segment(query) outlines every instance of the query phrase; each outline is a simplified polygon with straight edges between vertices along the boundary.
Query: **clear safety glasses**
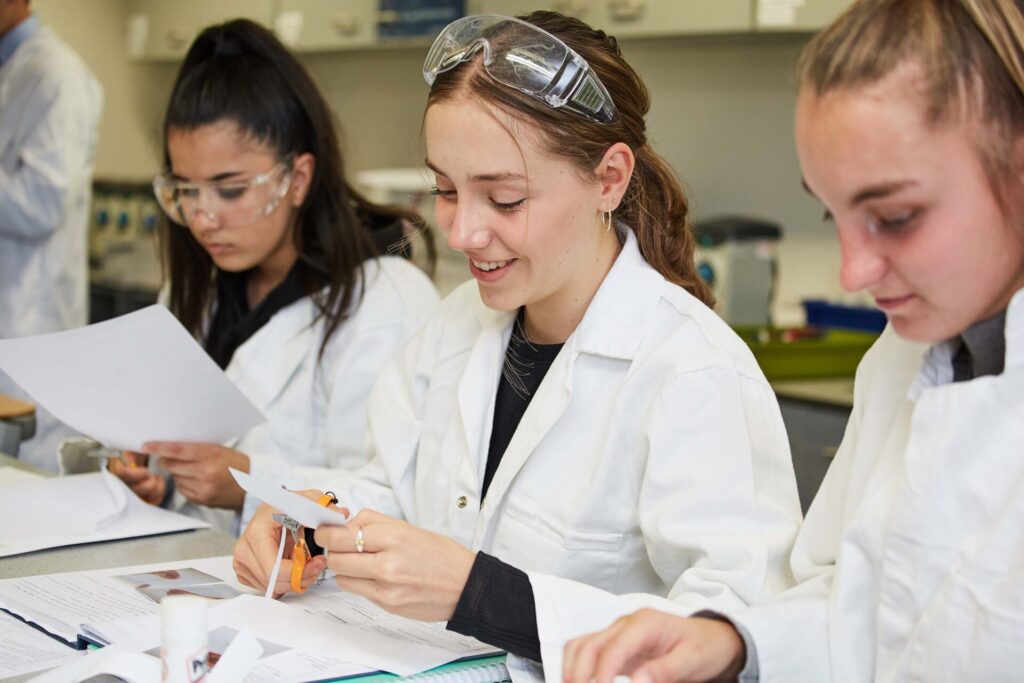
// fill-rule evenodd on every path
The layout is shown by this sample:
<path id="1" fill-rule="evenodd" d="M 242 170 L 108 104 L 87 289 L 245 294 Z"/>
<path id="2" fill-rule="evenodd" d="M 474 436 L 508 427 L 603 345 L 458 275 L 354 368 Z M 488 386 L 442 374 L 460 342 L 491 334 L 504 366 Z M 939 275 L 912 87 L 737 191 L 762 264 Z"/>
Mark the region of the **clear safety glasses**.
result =
<path id="1" fill-rule="evenodd" d="M 484 68 L 493 79 L 542 101 L 554 108 L 565 108 L 600 124 L 615 121 L 617 113 L 609 93 L 584 59 L 557 37 L 531 24 L 515 18 L 497 15 L 477 15 L 462 18 L 448 25 L 434 41 L 423 67 L 424 79 L 432 86 L 437 75 L 471 59 L 482 49 Z"/>
<path id="2" fill-rule="evenodd" d="M 292 159 L 288 158 L 280 162 L 267 172 L 243 181 L 219 181 L 185 182 L 166 173 L 153 179 L 153 189 L 159 204 L 173 222 L 183 226 L 189 226 L 200 211 L 211 220 L 218 220 L 223 226 L 241 226 L 254 223 L 271 214 L 288 192 L 292 178 L 291 167 Z"/>

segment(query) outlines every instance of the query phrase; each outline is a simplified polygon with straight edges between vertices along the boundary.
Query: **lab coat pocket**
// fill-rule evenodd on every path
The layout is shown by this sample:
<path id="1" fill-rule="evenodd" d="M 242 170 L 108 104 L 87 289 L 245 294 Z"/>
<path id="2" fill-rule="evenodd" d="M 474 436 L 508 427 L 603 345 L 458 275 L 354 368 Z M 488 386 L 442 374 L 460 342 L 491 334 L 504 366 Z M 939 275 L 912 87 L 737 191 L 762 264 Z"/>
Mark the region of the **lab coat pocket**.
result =
<path id="1" fill-rule="evenodd" d="M 499 558 L 524 570 L 541 572 L 585 582 L 606 590 L 614 590 L 620 566 L 625 535 L 621 533 L 596 531 L 571 526 L 538 512 L 539 506 L 517 496 L 510 496 L 505 507 L 504 514 L 495 534 L 494 549 Z"/>

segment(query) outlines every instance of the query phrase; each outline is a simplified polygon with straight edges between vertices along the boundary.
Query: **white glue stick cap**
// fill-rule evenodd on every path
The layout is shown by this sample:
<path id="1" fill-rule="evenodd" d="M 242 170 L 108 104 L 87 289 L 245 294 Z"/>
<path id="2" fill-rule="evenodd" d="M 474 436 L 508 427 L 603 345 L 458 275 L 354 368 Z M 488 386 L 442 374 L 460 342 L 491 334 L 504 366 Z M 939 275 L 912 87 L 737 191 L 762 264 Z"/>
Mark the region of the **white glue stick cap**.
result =
<path id="1" fill-rule="evenodd" d="M 163 683 L 198 683 L 205 680 L 208 668 L 207 600 L 193 595 L 169 595 L 161 601 L 161 643 L 162 679 Z"/>

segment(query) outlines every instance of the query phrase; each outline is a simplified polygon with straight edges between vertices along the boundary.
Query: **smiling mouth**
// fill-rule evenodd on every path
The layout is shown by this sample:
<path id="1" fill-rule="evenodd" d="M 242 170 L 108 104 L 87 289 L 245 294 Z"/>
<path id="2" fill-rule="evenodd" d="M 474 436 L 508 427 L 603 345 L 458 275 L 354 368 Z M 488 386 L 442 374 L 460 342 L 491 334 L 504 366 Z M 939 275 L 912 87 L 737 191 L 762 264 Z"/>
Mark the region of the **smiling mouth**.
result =
<path id="1" fill-rule="evenodd" d="M 484 272 L 488 272 L 505 267 L 515 261 L 517 259 L 509 259 L 498 261 L 487 262 L 470 259 L 471 264 L 476 268 Z"/>
<path id="2" fill-rule="evenodd" d="M 875 302 L 878 308 L 885 310 L 896 308 L 912 299 L 914 295 L 912 293 L 897 297 L 875 297 Z"/>

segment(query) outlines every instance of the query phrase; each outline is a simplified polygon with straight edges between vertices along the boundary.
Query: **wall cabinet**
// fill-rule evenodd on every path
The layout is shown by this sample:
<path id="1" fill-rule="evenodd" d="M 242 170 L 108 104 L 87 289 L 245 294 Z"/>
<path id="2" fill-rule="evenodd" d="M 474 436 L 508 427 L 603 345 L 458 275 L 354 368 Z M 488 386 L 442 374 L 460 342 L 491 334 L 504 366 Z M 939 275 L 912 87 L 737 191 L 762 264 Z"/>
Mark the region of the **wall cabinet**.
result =
<path id="1" fill-rule="evenodd" d="M 497 14 L 511 16 L 526 14 L 538 9 L 548 9 L 579 18 L 589 23 L 593 20 L 595 8 L 599 0 L 549 0 L 545 2 L 540 2 L 528 0 L 467 0 L 467 12 L 471 14 Z"/>
<path id="2" fill-rule="evenodd" d="M 274 0 L 218 0 L 214 2 L 207 0 L 129 0 L 127 7 L 126 42 L 127 53 L 130 58 L 150 60 L 170 60 L 182 58 L 199 32 L 208 25 L 236 18 L 247 18 L 268 26 L 271 20 Z"/>
<path id="3" fill-rule="evenodd" d="M 816 31 L 828 25 L 852 4 L 852 0 L 756 0 L 754 9 L 756 30 L 760 32 L 797 32 Z"/>
<path id="4" fill-rule="evenodd" d="M 749 32 L 753 26 L 750 0 L 677 0 L 671 3 L 660 0 L 601 0 L 597 5 L 596 26 L 619 38 Z"/>
<path id="5" fill-rule="evenodd" d="M 286 44 L 299 52 L 339 50 L 380 46 L 379 23 L 387 20 L 387 12 L 380 12 L 378 0 L 127 0 L 126 47 L 130 58 L 150 60 L 176 60 L 182 58 L 193 40 L 205 26 L 240 16 L 273 28 Z M 851 3 L 847 0 L 466 0 L 466 13 L 518 15 L 543 7 L 574 16 L 619 38 L 634 38 L 761 32 L 817 31 L 837 16 Z M 429 45 L 430 36 L 412 39 Z M 410 44 L 408 38 L 393 44 Z"/>
<path id="6" fill-rule="evenodd" d="M 378 0 L 348 0 L 341 2 L 334 0 L 280 0 L 273 25 L 281 40 L 297 51 L 324 51 L 373 46 L 377 41 Z"/>
<path id="7" fill-rule="evenodd" d="M 472 12 L 510 15 L 521 14 L 543 7 L 578 17 L 592 26 L 620 38 L 743 32 L 752 31 L 753 23 L 751 0 L 550 0 L 546 2 L 532 2 L 528 0 L 470 0 L 469 7 Z"/>

